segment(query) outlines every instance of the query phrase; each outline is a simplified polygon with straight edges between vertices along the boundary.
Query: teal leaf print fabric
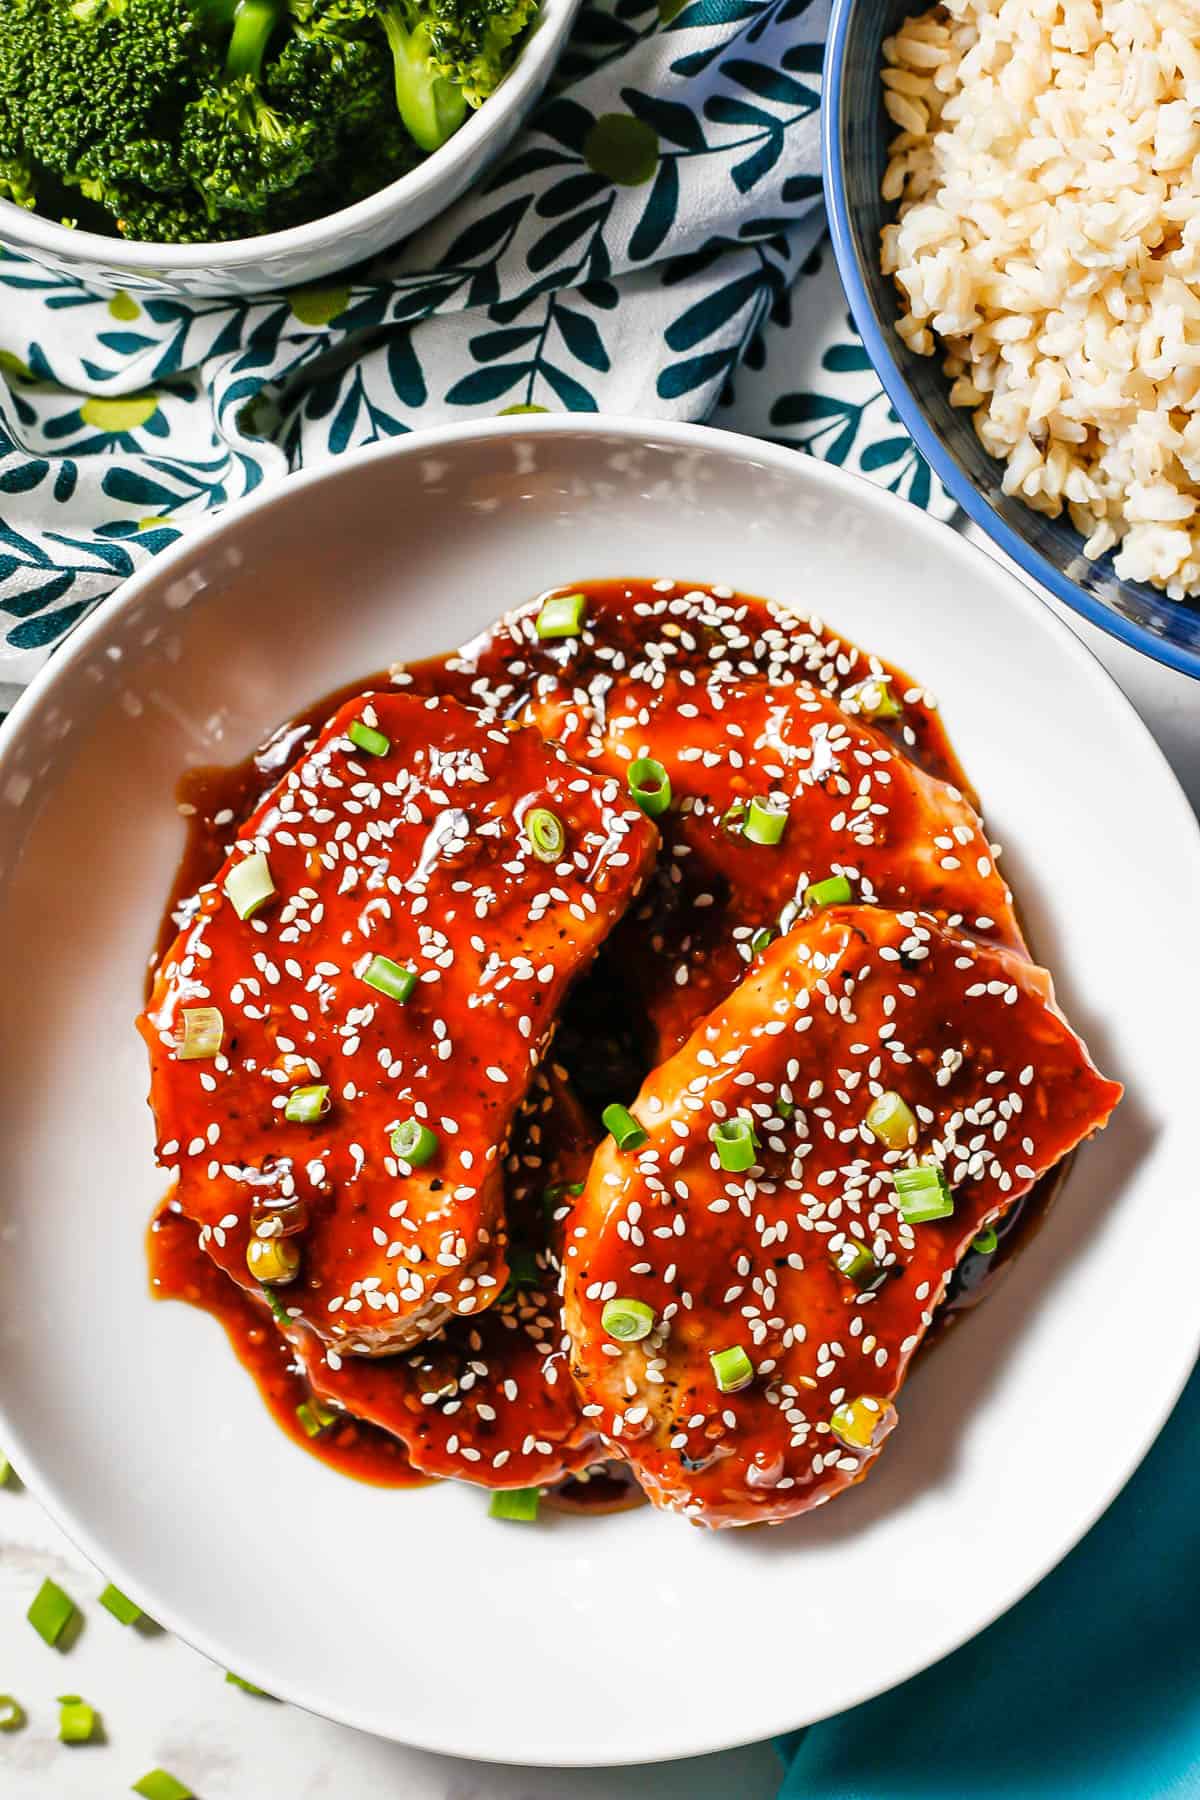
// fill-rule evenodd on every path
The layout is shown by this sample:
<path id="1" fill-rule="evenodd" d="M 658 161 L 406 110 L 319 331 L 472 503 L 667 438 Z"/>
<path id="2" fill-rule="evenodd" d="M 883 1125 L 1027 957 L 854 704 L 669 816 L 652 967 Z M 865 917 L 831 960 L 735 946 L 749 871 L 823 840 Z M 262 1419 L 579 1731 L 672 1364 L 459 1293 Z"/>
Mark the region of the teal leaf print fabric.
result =
<path id="1" fill-rule="evenodd" d="M 820 234 L 819 76 L 829 0 L 588 0 L 550 95 L 480 189 L 391 255 L 307 291 L 189 301 L 148 290 L 99 295 L 14 253 L 0 256 L 0 682 L 22 682 L 92 605 L 205 514 L 293 471 L 400 432 L 517 409 L 599 411 L 694 419 L 708 417 L 771 309 L 778 306 Z"/>

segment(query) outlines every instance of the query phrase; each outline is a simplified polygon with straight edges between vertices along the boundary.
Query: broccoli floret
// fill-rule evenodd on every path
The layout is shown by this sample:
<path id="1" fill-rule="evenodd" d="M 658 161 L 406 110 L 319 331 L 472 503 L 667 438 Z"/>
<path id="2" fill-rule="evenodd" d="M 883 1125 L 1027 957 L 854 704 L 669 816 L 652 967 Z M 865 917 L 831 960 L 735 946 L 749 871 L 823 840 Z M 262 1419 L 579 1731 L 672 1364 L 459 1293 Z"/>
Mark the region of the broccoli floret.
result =
<path id="1" fill-rule="evenodd" d="M 452 137 L 464 121 L 469 107 L 464 91 L 439 73 L 429 25 L 417 12 L 416 8 L 403 3 L 385 7 L 379 15 L 393 59 L 396 103 L 399 114 L 418 147 L 430 153 Z"/>
<path id="2" fill-rule="evenodd" d="M 423 0 L 411 10 L 429 35 L 432 62 L 438 74 L 461 90 L 470 107 L 477 108 L 493 93 L 512 61 L 514 41 L 529 26 L 537 11 L 537 0 Z"/>

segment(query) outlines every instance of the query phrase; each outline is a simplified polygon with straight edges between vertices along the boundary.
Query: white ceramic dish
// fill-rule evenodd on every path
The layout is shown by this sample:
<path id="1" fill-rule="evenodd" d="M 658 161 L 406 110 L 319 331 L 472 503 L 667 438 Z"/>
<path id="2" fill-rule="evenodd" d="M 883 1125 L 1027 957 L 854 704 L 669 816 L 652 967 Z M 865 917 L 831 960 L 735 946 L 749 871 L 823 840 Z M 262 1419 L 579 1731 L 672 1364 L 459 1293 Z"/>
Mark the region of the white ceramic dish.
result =
<path id="1" fill-rule="evenodd" d="M 1163 1262 L 1194 1233 L 1194 1022 L 1200 1010 L 1196 917 L 1200 864 L 1196 823 L 1158 751 L 1114 685 L 1048 610 L 984 555 L 881 491 L 812 460 L 703 428 L 551 418 L 424 434 L 297 479 L 183 541 L 87 623 L 32 687 L 0 739 L 0 1132 L 5 1154 L 0 1319 L 4 1371 L 0 1439 L 33 1489 L 99 1566 L 165 1625 L 274 1693 L 366 1729 L 451 1753 L 531 1763 L 593 1764 L 676 1756 L 746 1741 L 841 1709 L 926 1666 L 987 1624 L 1062 1557 L 1119 1489 L 1166 1418 L 1198 1348 L 1195 1307 L 1172 1305 Z M 485 1495 L 460 1487 L 381 1493 L 333 1475 L 278 1433 L 211 1319 L 147 1297 L 141 1235 L 162 1183 L 152 1164 L 144 1053 L 132 1027 L 148 948 L 183 834 L 172 791 L 184 765 L 238 758 L 293 707 L 396 656 L 443 648 L 543 586 L 591 576 L 666 573 L 724 582 L 812 606 L 937 689 L 1070 1015 L 1129 1092 L 1109 1132 L 1079 1155 L 1052 1215 L 997 1293 L 918 1369 L 902 1402 L 902 1426 L 870 1481 L 826 1510 L 776 1532 L 708 1534 L 650 1510 L 594 1521 L 557 1517 L 533 1529 L 489 1521 Z"/>
<path id="2" fill-rule="evenodd" d="M 543 91 L 573 24 L 580 0 L 544 0 L 514 65 L 486 104 L 473 113 L 453 137 L 412 171 L 354 205 L 296 228 L 224 243 L 173 246 L 125 242 L 117 238 L 63 226 L 54 220 L 0 199 L 0 242 L 50 268 L 74 277 L 100 292 L 124 290 L 139 294 L 244 295 L 298 286 L 350 267 L 399 243 L 459 199 L 511 141 Z"/>

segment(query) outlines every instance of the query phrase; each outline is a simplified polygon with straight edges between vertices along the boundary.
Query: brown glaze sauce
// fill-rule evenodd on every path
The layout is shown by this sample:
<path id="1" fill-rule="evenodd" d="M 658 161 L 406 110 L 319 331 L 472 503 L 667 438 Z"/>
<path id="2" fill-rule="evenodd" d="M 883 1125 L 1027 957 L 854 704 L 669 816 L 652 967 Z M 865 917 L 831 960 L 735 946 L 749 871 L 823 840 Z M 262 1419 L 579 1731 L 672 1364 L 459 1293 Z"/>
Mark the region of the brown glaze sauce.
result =
<path id="1" fill-rule="evenodd" d="M 267 1410 L 293 1443 L 341 1473 L 380 1487 L 429 1486 L 429 1479 L 410 1468 L 403 1445 L 379 1427 L 345 1416 L 313 1438 L 305 1434 L 295 1410 L 312 1395 L 292 1350 L 260 1308 L 199 1248 L 195 1227 L 166 1201 L 146 1234 L 152 1297 L 182 1300 L 219 1320 L 239 1361 L 255 1381 Z M 239 763 L 188 769 L 178 781 L 177 802 L 186 824 L 186 839 L 164 910 L 145 985 L 149 994 L 154 971 L 188 914 L 190 899 L 221 867 L 240 825 L 310 746 L 323 724 L 344 702 L 364 692 L 392 688 L 392 671 L 382 670 L 330 691 L 278 726 L 257 749 Z M 601 978 L 583 981 L 570 1001 L 554 1054 L 571 1064 L 571 1045 L 586 1046 L 580 1068 L 569 1070 L 581 1094 L 635 1095 L 646 1070 L 626 1022 L 612 1017 L 612 985 Z M 941 1342 L 956 1319 L 983 1299 L 1043 1221 L 1070 1159 L 1042 1180 L 997 1226 L 998 1246 L 990 1255 L 970 1251 L 958 1269 L 920 1350 Z M 547 1504 L 567 1513 L 621 1512 L 644 1503 L 644 1497 L 624 1465 L 611 1464 L 568 1477 L 547 1495 Z M 922 713 L 915 753 L 974 800 L 974 795 L 936 715 Z M 405 666 L 418 692 L 461 692 L 462 682 L 447 672 L 448 654 Z M 616 591 L 653 598 L 650 582 L 586 583 L 589 592 Z"/>

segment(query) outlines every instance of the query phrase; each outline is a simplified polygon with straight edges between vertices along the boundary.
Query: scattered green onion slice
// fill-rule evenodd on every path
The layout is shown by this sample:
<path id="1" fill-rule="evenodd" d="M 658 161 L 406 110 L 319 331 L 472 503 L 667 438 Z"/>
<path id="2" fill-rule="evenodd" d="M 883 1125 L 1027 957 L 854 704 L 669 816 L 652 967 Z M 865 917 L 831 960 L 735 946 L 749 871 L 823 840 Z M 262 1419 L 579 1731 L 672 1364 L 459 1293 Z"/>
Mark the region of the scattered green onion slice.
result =
<path id="1" fill-rule="evenodd" d="M 843 875 L 836 875 L 810 885 L 805 891 L 805 906 L 815 910 L 828 906 L 844 904 L 852 900 L 852 889 L 849 880 Z"/>
<path id="2" fill-rule="evenodd" d="M 656 1313 L 647 1303 L 629 1298 L 614 1298 L 605 1303 L 601 1316 L 602 1329 L 612 1338 L 626 1342 L 639 1341 L 649 1335 L 656 1323 Z"/>
<path id="3" fill-rule="evenodd" d="M 523 1289 L 534 1286 L 545 1277 L 539 1266 L 535 1252 L 528 1248 L 522 1247 L 510 1250 L 508 1279 L 497 1298 L 497 1304 L 509 1303 Z"/>
<path id="4" fill-rule="evenodd" d="M 890 1409 L 889 1404 L 872 1396 L 861 1396 L 838 1406 L 830 1421 L 831 1432 L 850 1448 L 864 1451 L 872 1448 Z"/>
<path id="5" fill-rule="evenodd" d="M 223 883 L 223 890 L 240 918 L 244 920 L 253 916 L 276 892 L 266 854 L 256 851 L 243 859 L 230 870 Z"/>
<path id="6" fill-rule="evenodd" d="M 880 1285 L 884 1274 L 871 1250 L 857 1239 L 848 1237 L 833 1259 L 837 1268 L 859 1289 L 866 1292 Z"/>
<path id="7" fill-rule="evenodd" d="M 374 955 L 362 971 L 362 980 L 377 991 L 402 1004 L 409 999 L 417 984 L 417 978 L 415 972 L 385 956 Z"/>
<path id="8" fill-rule="evenodd" d="M 566 840 L 565 830 L 559 816 L 547 808 L 537 807 L 530 810 L 523 821 L 533 854 L 541 861 L 551 863 L 559 861 L 564 852 Z"/>
<path id="9" fill-rule="evenodd" d="M 83 1743 L 92 1739 L 97 1721 L 97 1715 L 93 1707 L 76 1695 L 59 1696 L 60 1713 L 59 1738 L 62 1743 Z"/>
<path id="10" fill-rule="evenodd" d="M 73 1601 L 57 1584 L 47 1578 L 42 1584 L 27 1612 L 27 1618 L 48 1645 L 54 1646 L 75 1614 L 76 1609 Z"/>
<path id="11" fill-rule="evenodd" d="M 648 1134 L 636 1118 L 624 1106 L 613 1102 L 602 1111 L 602 1121 L 606 1129 L 612 1136 L 621 1150 L 636 1149 L 648 1141 Z"/>
<path id="12" fill-rule="evenodd" d="M 745 1349 L 738 1345 L 710 1354 L 710 1361 L 718 1389 L 723 1393 L 733 1393 L 745 1389 L 755 1378 L 755 1368 Z"/>
<path id="13" fill-rule="evenodd" d="M 439 1141 L 437 1134 L 413 1116 L 399 1124 L 391 1133 L 390 1144 L 393 1154 L 412 1168 L 423 1166 L 430 1162 L 438 1149 Z"/>
<path id="14" fill-rule="evenodd" d="M 244 1678 L 237 1675 L 231 1671 L 227 1671 L 225 1675 L 226 1683 L 234 1686 L 251 1695 L 269 1699 L 274 1699 L 266 1691 Z"/>
<path id="15" fill-rule="evenodd" d="M 223 1036 L 223 1015 L 217 1007 L 207 1007 L 183 1008 L 180 1015 L 183 1023 L 183 1036 L 177 1047 L 177 1060 L 213 1059 L 220 1053 Z"/>
<path id="16" fill-rule="evenodd" d="M 385 734 L 370 726 L 360 719 L 355 719 L 349 726 L 347 734 L 353 744 L 362 751 L 372 756 L 379 757 L 386 755 L 391 748 L 391 741 Z"/>
<path id="17" fill-rule="evenodd" d="M 772 1103 L 774 1115 L 786 1121 L 793 1117 L 796 1109 L 794 1101 L 786 1099 L 781 1096 L 777 1096 Z"/>
<path id="18" fill-rule="evenodd" d="M 261 1284 L 285 1285 L 295 1280 L 299 1272 L 301 1257 L 299 1248 L 293 1240 L 282 1236 L 263 1238 L 255 1236 L 247 1244 L 245 1259 L 249 1273 Z"/>
<path id="19" fill-rule="evenodd" d="M 285 1118 L 291 1122 L 314 1123 L 330 1112 L 330 1090 L 328 1085 L 311 1085 L 296 1089 L 289 1095 L 284 1111 Z"/>
<path id="20" fill-rule="evenodd" d="M 544 640 L 565 638 L 578 635 L 583 629 L 587 604 L 585 595 L 580 592 L 563 596 L 552 596 L 543 601 L 536 620 L 536 631 L 539 638 Z"/>
<path id="21" fill-rule="evenodd" d="M 742 1173 L 755 1164 L 757 1141 L 752 1121 L 744 1114 L 734 1118 L 716 1122 L 710 1133 L 721 1167 L 727 1172 Z"/>
<path id="22" fill-rule="evenodd" d="M 523 1522 L 533 1522 L 537 1520 L 540 1500 L 540 1491 L 537 1487 L 495 1491 L 489 1507 L 489 1515 L 495 1519 Z"/>
<path id="23" fill-rule="evenodd" d="M 756 931 L 749 941 L 749 947 L 753 957 L 762 953 L 774 940 L 776 933 L 773 928 L 765 927 Z"/>
<path id="24" fill-rule="evenodd" d="M 942 1169 L 923 1163 L 917 1166 L 893 1171 L 892 1176 L 900 1215 L 912 1225 L 951 1216 L 954 1210 L 953 1198 Z"/>
<path id="25" fill-rule="evenodd" d="M 633 760 L 627 771 L 627 782 L 631 798 L 648 817 L 658 817 L 667 810 L 671 803 L 672 791 L 669 774 L 662 763 L 653 758 L 644 757 Z"/>
<path id="26" fill-rule="evenodd" d="M 721 828 L 730 833 L 740 833 L 744 825 L 747 805 L 745 799 L 740 798 L 733 801 L 720 820 Z"/>
<path id="27" fill-rule="evenodd" d="M 0 1696 L 0 1731 L 13 1732 L 21 1729 L 27 1721 L 26 1711 L 12 1695 L 4 1694 Z"/>
<path id="28" fill-rule="evenodd" d="M 901 1096 L 893 1091 L 887 1091 L 873 1100 L 865 1115 L 865 1123 L 873 1135 L 889 1149 L 899 1150 L 911 1147 L 917 1140 L 917 1120 Z"/>
<path id="29" fill-rule="evenodd" d="M 147 1800 L 196 1800 L 193 1791 L 168 1772 L 157 1769 L 149 1772 L 132 1785 L 132 1791 Z"/>
<path id="30" fill-rule="evenodd" d="M 995 1228 L 987 1227 L 972 1240 L 971 1248 L 983 1255 L 990 1255 L 997 1249 L 999 1240 Z"/>
<path id="31" fill-rule="evenodd" d="M 564 1196 L 578 1197 L 584 1190 L 585 1183 L 583 1181 L 569 1184 L 563 1183 L 552 1184 L 543 1191 L 542 1200 L 544 1209 L 552 1215 L 557 1209 L 561 1200 Z"/>
<path id="32" fill-rule="evenodd" d="M 782 838 L 787 824 L 788 808 L 770 804 L 766 799 L 755 797 L 750 800 L 749 810 L 742 834 L 750 841 L 760 845 L 773 846 L 778 845 Z"/>
<path id="33" fill-rule="evenodd" d="M 861 715 L 871 720 L 899 717 L 902 710 L 901 703 L 892 691 L 889 676 L 870 676 L 859 682 L 846 691 L 844 698 L 856 702 Z"/>
<path id="34" fill-rule="evenodd" d="M 285 1305 L 275 1293 L 270 1285 L 262 1284 L 261 1291 L 277 1323 L 283 1326 L 291 1325 L 292 1321 Z"/>
<path id="35" fill-rule="evenodd" d="M 337 1412 L 315 1398 L 299 1404 L 295 1410 L 296 1418 L 307 1437 L 314 1438 L 335 1422 L 338 1416 Z"/>
<path id="36" fill-rule="evenodd" d="M 124 1626 L 133 1625 L 142 1615 L 142 1609 L 113 1585 L 109 1584 L 100 1595 L 100 1603 Z"/>

